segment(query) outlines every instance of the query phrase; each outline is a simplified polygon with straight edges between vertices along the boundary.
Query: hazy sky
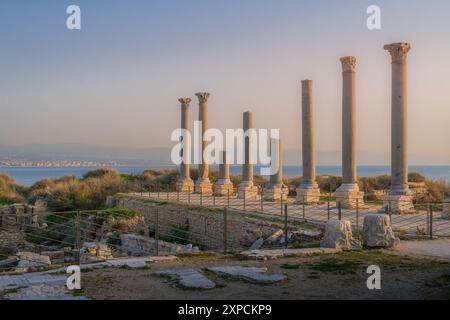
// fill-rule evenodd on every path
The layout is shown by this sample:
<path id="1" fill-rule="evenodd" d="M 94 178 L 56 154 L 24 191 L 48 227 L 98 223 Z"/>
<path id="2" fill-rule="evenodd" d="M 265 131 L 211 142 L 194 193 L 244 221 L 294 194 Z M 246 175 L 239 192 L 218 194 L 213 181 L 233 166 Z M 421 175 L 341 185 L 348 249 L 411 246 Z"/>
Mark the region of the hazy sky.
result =
<path id="1" fill-rule="evenodd" d="M 194 92 L 210 91 L 210 126 L 222 129 L 241 127 L 243 110 L 254 111 L 255 126 L 261 128 L 280 128 L 285 148 L 300 148 L 301 79 L 314 79 L 317 150 L 340 150 L 341 138 L 341 56 L 354 55 L 358 58 L 357 73 L 357 122 L 359 151 L 385 154 L 387 164 L 390 150 L 390 55 L 382 49 L 384 44 L 400 41 L 412 42 L 409 58 L 410 153 L 423 162 L 450 164 L 450 0 L 345 1 L 313 0 L 147 0 L 83 0 L 1 0 L 0 5 L 0 145 L 78 143 L 110 146 L 155 147 L 171 146 L 170 133 L 180 122 L 180 108 L 177 99 L 182 96 L 195 98 Z M 66 6 L 77 3 L 82 9 L 82 31 L 66 30 Z M 382 31 L 369 31 L 366 27 L 366 8 L 372 4 L 380 5 L 382 12 Z M 198 116 L 197 100 L 190 107 L 192 119 Z"/>

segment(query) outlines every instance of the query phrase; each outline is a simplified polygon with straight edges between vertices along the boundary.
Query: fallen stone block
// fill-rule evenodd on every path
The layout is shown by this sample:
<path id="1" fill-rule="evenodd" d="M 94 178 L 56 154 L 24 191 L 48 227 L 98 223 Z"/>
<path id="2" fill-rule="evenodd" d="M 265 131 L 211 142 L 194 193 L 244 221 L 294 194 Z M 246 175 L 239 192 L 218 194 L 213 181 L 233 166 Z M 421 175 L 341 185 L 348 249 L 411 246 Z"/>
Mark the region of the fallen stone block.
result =
<path id="1" fill-rule="evenodd" d="M 17 266 L 20 269 L 24 269 L 36 267 L 46 267 L 50 265 L 51 263 L 49 256 L 47 256 L 35 253 L 29 252 L 18 252 L 16 255 L 20 261 L 19 262 Z"/>
<path id="2" fill-rule="evenodd" d="M 365 247 L 379 248 L 377 247 L 389 248 L 393 247 L 399 244 L 400 240 L 396 238 L 391 225 L 390 217 L 385 214 L 369 214 L 364 217 L 363 228 L 363 243 Z"/>
<path id="3" fill-rule="evenodd" d="M 333 254 L 341 252 L 342 250 L 334 248 L 304 248 L 300 249 L 285 249 L 263 250 L 250 250 L 241 252 L 240 255 L 244 257 L 253 259 L 262 260 L 272 260 L 285 257 L 300 257 L 316 255 L 321 254 Z"/>
<path id="4" fill-rule="evenodd" d="M 161 276 L 166 276 L 171 278 L 177 281 L 181 287 L 188 289 L 211 289 L 215 288 L 215 283 L 210 280 L 197 270 L 189 268 L 187 269 L 176 269 L 157 271 L 154 274 Z"/>
<path id="5" fill-rule="evenodd" d="M 257 239 L 252 245 L 251 244 L 250 250 L 255 250 L 259 249 L 263 246 L 264 242 L 264 239 L 262 238 Z"/>
<path id="6" fill-rule="evenodd" d="M 286 275 L 278 274 L 269 275 L 265 274 L 268 269 L 266 268 L 249 267 L 233 266 L 225 266 L 223 267 L 214 267 L 208 268 L 208 271 L 219 275 L 228 277 L 239 280 L 243 280 L 249 282 L 261 284 L 271 284 L 275 283 L 280 282 L 286 279 Z"/>
<path id="7" fill-rule="evenodd" d="M 321 247 L 326 248 L 333 248 L 345 250 L 361 249 L 361 243 L 353 238 L 351 222 L 346 220 L 331 220 L 326 223 L 326 229 L 324 237 L 321 242 Z"/>

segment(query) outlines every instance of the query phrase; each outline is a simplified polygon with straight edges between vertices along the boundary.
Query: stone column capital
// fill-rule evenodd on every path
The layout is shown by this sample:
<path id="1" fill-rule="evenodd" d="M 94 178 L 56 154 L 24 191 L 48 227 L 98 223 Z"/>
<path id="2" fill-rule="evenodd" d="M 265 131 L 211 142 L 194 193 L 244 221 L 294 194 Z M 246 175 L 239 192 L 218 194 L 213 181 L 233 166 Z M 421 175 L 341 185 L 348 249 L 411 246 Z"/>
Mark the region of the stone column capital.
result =
<path id="1" fill-rule="evenodd" d="M 188 98 L 179 98 L 178 101 L 183 105 L 189 106 L 190 102 L 191 104 L 192 99 Z"/>
<path id="2" fill-rule="evenodd" d="M 210 96 L 210 93 L 204 92 L 200 92 L 195 94 L 198 98 L 200 103 L 202 103 L 207 102 Z"/>
<path id="3" fill-rule="evenodd" d="M 342 64 L 343 72 L 352 72 L 352 73 L 356 72 L 356 64 L 357 60 L 356 57 L 351 56 L 348 56 L 340 58 L 340 60 Z"/>
<path id="4" fill-rule="evenodd" d="M 396 43 L 385 45 L 384 48 L 386 50 L 391 54 L 392 60 L 393 63 L 398 62 L 403 62 L 406 60 L 407 54 L 410 50 L 411 49 L 411 45 L 409 43 L 399 42 L 400 43 Z"/>

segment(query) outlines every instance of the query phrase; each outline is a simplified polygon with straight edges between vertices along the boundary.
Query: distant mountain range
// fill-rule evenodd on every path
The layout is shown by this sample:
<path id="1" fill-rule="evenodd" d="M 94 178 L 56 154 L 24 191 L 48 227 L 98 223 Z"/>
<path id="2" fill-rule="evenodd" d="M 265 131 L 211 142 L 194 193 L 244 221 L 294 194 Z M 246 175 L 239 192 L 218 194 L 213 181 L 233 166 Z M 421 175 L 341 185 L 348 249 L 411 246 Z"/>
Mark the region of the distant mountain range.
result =
<path id="1" fill-rule="evenodd" d="M 34 162 L 43 161 L 89 161 L 101 163 L 112 162 L 116 162 L 123 165 L 151 165 L 160 166 L 171 165 L 170 156 L 171 148 L 137 148 L 117 147 L 95 146 L 87 145 L 70 144 L 66 145 L 33 145 L 11 146 L 0 146 L 0 160 L 30 161 Z M 358 161 L 359 165 L 385 165 L 389 163 L 389 155 L 379 153 L 363 152 L 359 152 Z M 341 161 L 341 153 L 338 151 L 318 151 L 316 157 L 318 165 L 339 165 Z M 450 164 L 450 159 L 435 159 L 426 156 L 410 155 L 410 160 L 411 164 L 422 164 L 426 165 L 441 164 Z M 288 149 L 284 151 L 284 165 L 301 165 L 301 150 Z"/>

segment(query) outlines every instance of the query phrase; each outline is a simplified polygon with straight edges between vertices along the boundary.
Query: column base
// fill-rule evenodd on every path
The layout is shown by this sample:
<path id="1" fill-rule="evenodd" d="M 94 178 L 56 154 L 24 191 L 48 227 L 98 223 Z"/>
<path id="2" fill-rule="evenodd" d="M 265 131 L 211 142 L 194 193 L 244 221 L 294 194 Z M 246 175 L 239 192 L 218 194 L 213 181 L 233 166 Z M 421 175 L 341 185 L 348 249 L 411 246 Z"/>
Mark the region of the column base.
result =
<path id="1" fill-rule="evenodd" d="M 448 198 L 444 200 L 443 204 L 442 219 L 450 219 L 450 198 Z"/>
<path id="2" fill-rule="evenodd" d="M 228 180 L 229 181 L 220 181 L 214 185 L 213 189 L 214 191 L 214 195 L 217 196 L 224 196 L 233 195 L 234 193 L 234 186 L 232 182 Z"/>
<path id="3" fill-rule="evenodd" d="M 272 201 L 270 202 L 277 201 L 282 201 L 280 200 L 286 201 L 288 197 L 289 190 L 288 189 L 281 186 L 274 186 L 268 188 L 264 190 L 263 197 L 265 201 Z"/>
<path id="4" fill-rule="evenodd" d="M 344 184 L 339 188 L 335 191 L 336 199 L 336 205 L 340 204 L 342 209 L 353 209 L 357 207 L 359 208 L 363 207 L 364 203 L 364 192 L 359 191 L 358 185 L 354 184 Z"/>
<path id="5" fill-rule="evenodd" d="M 300 186 L 297 190 L 297 203 L 300 204 L 315 204 L 319 203 L 320 199 L 320 190 L 318 186 L 314 186 L 310 187 L 311 186 Z"/>
<path id="6" fill-rule="evenodd" d="M 178 192 L 193 192 L 194 190 L 194 184 L 193 180 L 189 179 L 184 179 L 186 180 L 181 180 L 176 183 L 176 188 Z"/>
<path id="7" fill-rule="evenodd" d="M 391 214 L 411 214 L 416 213 L 412 200 L 412 195 L 388 195 L 384 197 L 383 202 L 383 208 L 389 207 L 390 209 Z"/>
<path id="8" fill-rule="evenodd" d="M 204 195 L 212 195 L 213 193 L 212 185 L 209 179 L 205 179 L 201 180 L 198 180 L 195 184 L 195 193 L 201 194 Z"/>
<path id="9" fill-rule="evenodd" d="M 258 197 L 258 187 L 253 185 L 253 182 L 243 182 L 239 185 L 238 192 L 238 196 L 237 194 L 238 199 L 254 199 Z"/>

